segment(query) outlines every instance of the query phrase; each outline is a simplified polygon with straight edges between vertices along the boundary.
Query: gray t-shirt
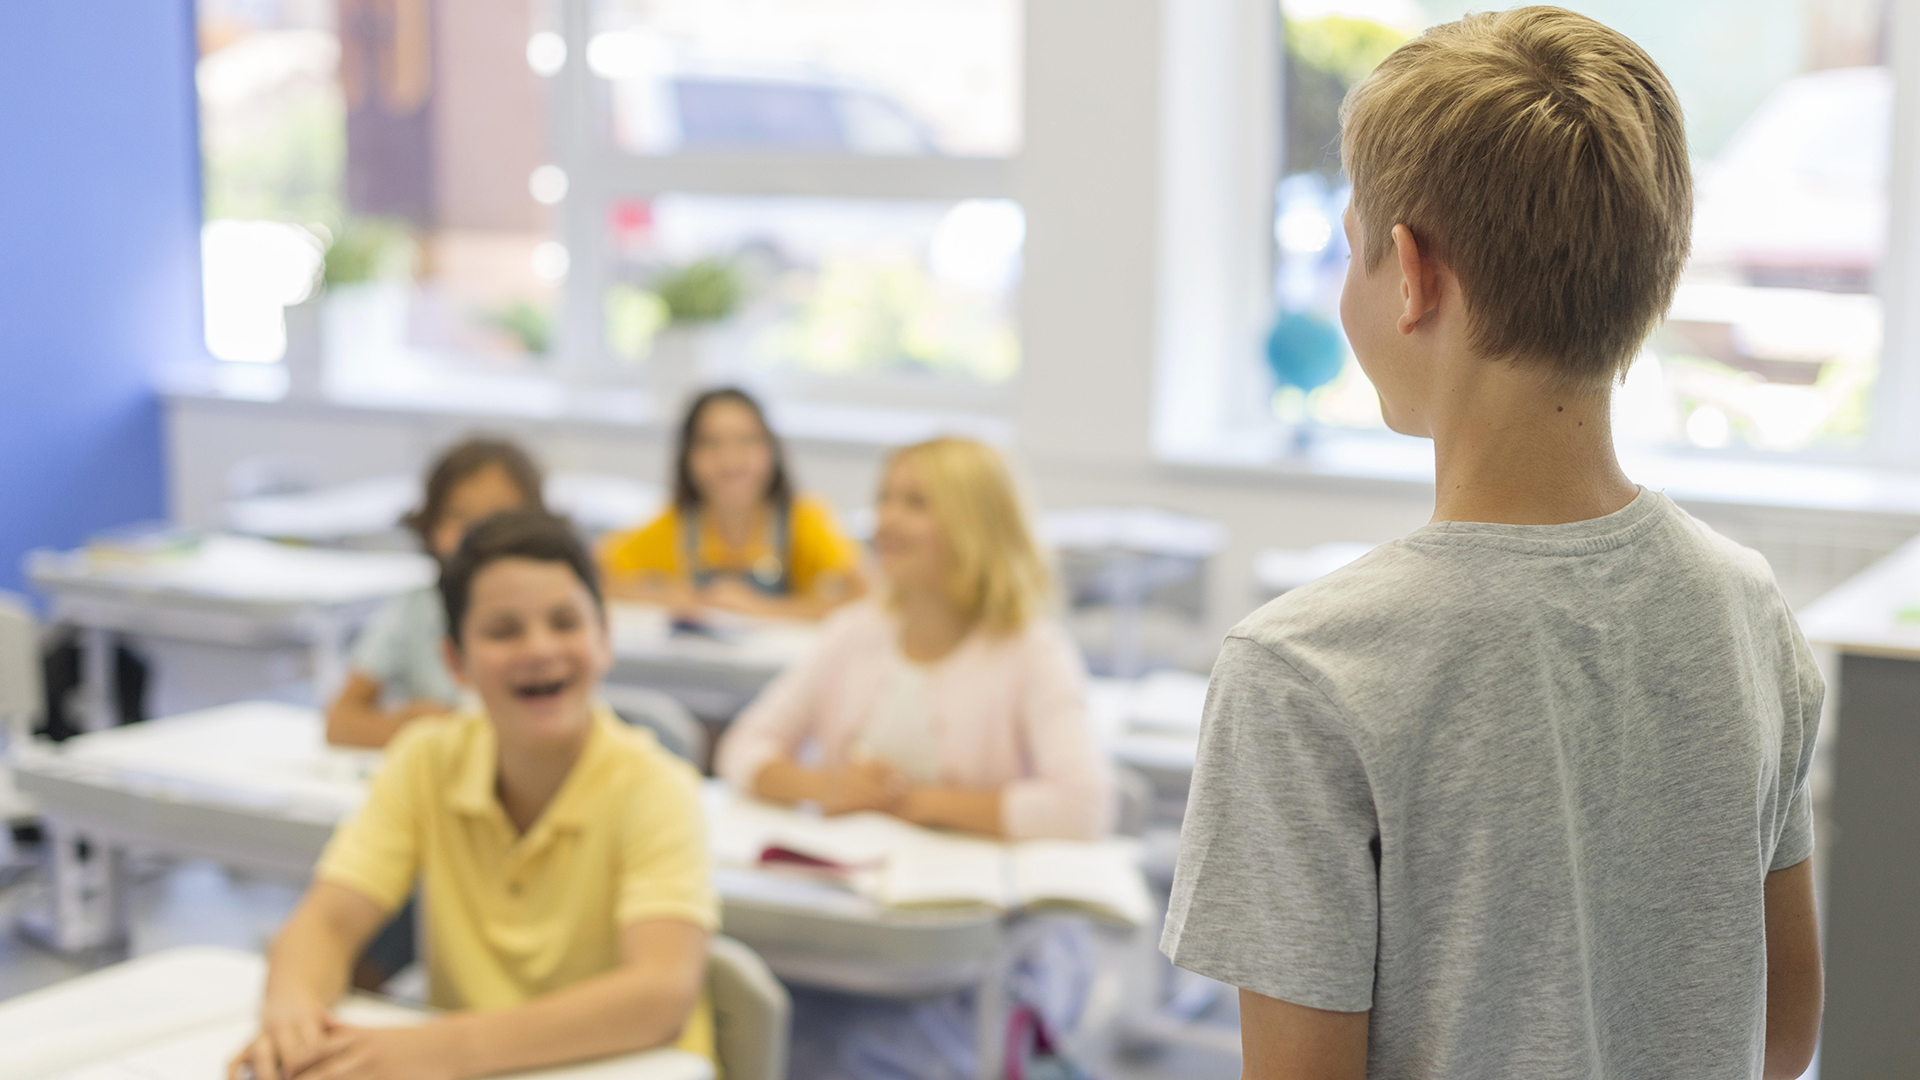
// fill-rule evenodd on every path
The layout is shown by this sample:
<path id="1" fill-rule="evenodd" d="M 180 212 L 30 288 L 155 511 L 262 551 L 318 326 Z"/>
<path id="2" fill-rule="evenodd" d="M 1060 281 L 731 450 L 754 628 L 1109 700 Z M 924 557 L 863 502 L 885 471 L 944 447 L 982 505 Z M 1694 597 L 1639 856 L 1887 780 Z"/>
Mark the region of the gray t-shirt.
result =
<path id="1" fill-rule="evenodd" d="M 367 623 L 352 651 L 352 666 L 383 685 L 383 699 L 394 706 L 425 698 L 458 706 L 463 697 L 445 665 L 442 643 L 447 622 L 438 589 L 426 588 L 407 593 L 388 601 Z"/>
<path id="2" fill-rule="evenodd" d="M 1808 858 L 1812 843 L 1807 777 L 1824 685 L 1763 559 L 1699 524 L 1663 496 L 1643 490 L 1626 508 L 1600 519 L 1552 526 L 1434 523 L 1262 608 L 1231 632 L 1214 671 L 1162 949 L 1180 966 L 1257 993 L 1324 1010 L 1371 1011 L 1368 1076 L 1376 1078 L 1749 1078 L 1759 1076 L 1764 1052 L 1764 875 Z"/>

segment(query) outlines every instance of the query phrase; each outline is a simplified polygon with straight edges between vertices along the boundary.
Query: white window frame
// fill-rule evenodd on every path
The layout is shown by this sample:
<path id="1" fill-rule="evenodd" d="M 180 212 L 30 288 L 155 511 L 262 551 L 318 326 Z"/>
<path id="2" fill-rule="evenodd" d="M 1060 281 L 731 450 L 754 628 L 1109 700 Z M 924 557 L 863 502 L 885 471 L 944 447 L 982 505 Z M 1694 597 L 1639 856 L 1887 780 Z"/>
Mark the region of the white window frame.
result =
<path id="1" fill-rule="evenodd" d="M 1163 0 L 1167 26 L 1164 94 L 1169 152 L 1162 163 L 1162 259 L 1152 444 L 1161 461 L 1255 466 L 1296 465 L 1314 471 L 1342 471 L 1337 450 L 1325 462 L 1288 459 L 1279 424 L 1267 411 L 1257 337 L 1271 316 L 1271 203 L 1282 136 L 1281 102 L 1280 59 L 1244 43 L 1278 42 L 1277 0 Z M 1650 452 L 1652 457 L 1752 463 L 1817 463 L 1866 468 L 1920 469 L 1920 0 L 1893 0 L 1889 59 L 1896 81 L 1889 184 L 1889 233 L 1876 284 L 1885 315 L 1881 358 L 1868 434 L 1857 447 L 1779 452 L 1737 446 L 1716 450 L 1675 447 Z M 1223 234 L 1222 218 L 1237 213 L 1243 235 L 1262 245 L 1258 256 L 1202 232 Z M 1333 443 L 1404 442 L 1385 432 L 1327 429 Z M 1257 283 L 1258 299 L 1246 300 L 1236 282 Z M 1178 223 L 1210 222 L 1183 235 Z"/>
<path id="2" fill-rule="evenodd" d="M 1920 26 L 1920 0 L 1894 0 L 1889 55 L 1896 81 L 1889 182 L 1889 231 L 1876 289 L 1882 299 L 1884 315 L 1882 353 L 1865 456 L 1877 464 L 1906 468 L 1920 467 L 1920 272 L 1920 191 L 1915 191 L 1920 178 Z"/>
<path id="3" fill-rule="evenodd" d="M 585 61 L 592 32 L 593 0 L 560 0 L 560 24 L 568 59 L 552 80 L 552 136 L 555 159 L 570 181 L 559 213 L 561 240 L 569 254 L 556 342 L 561 371 L 575 378 L 595 382 L 622 368 L 607 351 L 603 329 L 612 255 L 606 224 L 615 201 L 667 193 L 916 200 L 1019 199 L 1020 157 L 891 157 L 844 154 L 699 152 L 640 155 L 625 153 L 600 131 L 597 79 Z M 784 393 L 805 399 L 923 407 L 934 403 L 991 410 L 1005 408 L 1007 388 L 958 378 L 907 379 L 889 375 L 816 376 L 784 372 L 777 380 Z"/>

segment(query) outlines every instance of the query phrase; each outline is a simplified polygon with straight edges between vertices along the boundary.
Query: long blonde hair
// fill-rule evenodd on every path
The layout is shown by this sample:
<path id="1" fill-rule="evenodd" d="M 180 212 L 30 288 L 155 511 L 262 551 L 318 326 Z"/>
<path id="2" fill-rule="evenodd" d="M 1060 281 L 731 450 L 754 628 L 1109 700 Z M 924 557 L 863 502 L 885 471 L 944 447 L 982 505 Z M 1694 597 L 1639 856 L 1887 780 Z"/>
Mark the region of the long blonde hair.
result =
<path id="1" fill-rule="evenodd" d="M 1027 514 L 1005 463 L 994 449 L 971 439 L 942 437 L 899 449 L 888 458 L 886 472 L 904 463 L 912 463 L 955 562 L 947 587 L 950 600 L 987 632 L 1003 634 L 1018 632 L 1051 605 L 1054 576 L 1029 524 Z"/>

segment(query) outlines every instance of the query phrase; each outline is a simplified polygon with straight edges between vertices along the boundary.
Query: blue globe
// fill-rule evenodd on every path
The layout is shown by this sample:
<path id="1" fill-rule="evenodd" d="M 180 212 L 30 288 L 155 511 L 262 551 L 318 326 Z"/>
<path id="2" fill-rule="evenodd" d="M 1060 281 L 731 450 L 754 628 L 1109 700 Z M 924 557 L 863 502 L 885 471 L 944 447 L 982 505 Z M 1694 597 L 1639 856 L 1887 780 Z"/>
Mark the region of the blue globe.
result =
<path id="1" fill-rule="evenodd" d="M 1279 385 L 1296 387 L 1304 392 L 1310 392 L 1334 380 L 1344 367 L 1346 350 L 1342 333 L 1327 320 L 1307 313 L 1289 311 L 1281 313 L 1267 339 L 1265 352 L 1268 365 Z"/>

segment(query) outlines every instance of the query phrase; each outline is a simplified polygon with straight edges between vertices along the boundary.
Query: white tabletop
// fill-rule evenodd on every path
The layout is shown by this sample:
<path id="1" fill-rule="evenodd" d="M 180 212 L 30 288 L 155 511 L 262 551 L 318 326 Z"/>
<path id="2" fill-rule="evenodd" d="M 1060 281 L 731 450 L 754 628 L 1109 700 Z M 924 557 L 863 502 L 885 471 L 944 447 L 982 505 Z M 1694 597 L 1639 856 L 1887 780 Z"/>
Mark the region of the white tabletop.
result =
<path id="1" fill-rule="evenodd" d="M 1193 771 L 1208 685 L 1207 677 L 1183 671 L 1158 671 L 1136 679 L 1092 678 L 1088 687 L 1088 714 L 1096 734 L 1116 761 L 1155 773 L 1189 775 Z"/>
<path id="2" fill-rule="evenodd" d="M 1205 559 L 1217 554 L 1227 543 L 1227 529 L 1221 522 L 1149 507 L 1086 507 L 1047 512 L 1038 517 L 1036 530 L 1045 544 L 1056 549 L 1111 549 L 1180 558 Z"/>
<path id="3" fill-rule="evenodd" d="M 251 1037 L 266 966 L 259 955 L 218 947 L 189 947 L 164 950 L 0 1003 L 0 1080 L 203 1080 L 224 1075 L 226 1063 Z M 513 1074 L 531 1080 L 712 1080 L 712 1064 L 699 1056 L 672 1049 L 659 1049 L 570 1066 Z M 370 998 L 356 997 L 343 1001 L 334 1013 L 345 1021 L 366 1026 L 393 1026 L 421 1023 L 430 1013 Z"/>
<path id="4" fill-rule="evenodd" d="M 1358 542 L 1329 542 L 1305 549 L 1266 548 L 1256 554 L 1253 566 L 1255 581 L 1266 593 L 1279 594 L 1299 587 L 1341 568 L 1371 551 L 1378 545 Z"/>
<path id="5" fill-rule="evenodd" d="M 336 822 L 358 805 L 375 759 L 366 752 L 325 746 L 318 711 L 262 702 L 245 702 L 74 738 L 57 747 L 33 746 L 17 760 L 21 787 L 37 799 L 46 815 L 106 844 L 202 857 L 277 873 L 307 874 L 318 858 Z M 973 984 L 991 960 L 1002 926 L 998 915 L 986 910 L 906 911 L 885 908 L 852 891 L 803 877 L 737 866 L 716 871 L 725 931 L 755 947 L 780 976 L 862 992 L 925 995 Z"/>
<path id="6" fill-rule="evenodd" d="M 54 594 L 73 592 L 96 596 L 111 596 L 133 602 L 179 600 L 271 607 L 351 604 L 377 600 L 431 585 L 437 576 L 433 560 L 418 554 L 315 549 L 226 534 L 212 534 L 174 550 L 136 553 L 86 548 L 63 552 L 35 551 L 28 558 L 28 572 L 35 585 Z"/>
<path id="7" fill-rule="evenodd" d="M 232 500 L 223 507 L 227 527 L 244 534 L 327 543 L 379 535 L 397 529 L 401 518 L 418 504 L 422 481 L 412 474 L 392 474 L 311 491 Z M 562 470 L 547 476 L 544 492 L 546 504 L 590 534 L 639 526 L 659 511 L 664 500 L 660 485 L 614 474 Z"/>
<path id="8" fill-rule="evenodd" d="M 1838 647 L 1842 652 L 1920 660 L 1920 539 L 1908 543 L 1798 612 L 1799 625 L 1810 642 Z"/>
<path id="9" fill-rule="evenodd" d="M 817 624 L 809 621 L 755 618 L 714 611 L 702 616 L 710 630 L 698 633 L 675 628 L 670 613 L 662 606 L 613 600 L 608 606 L 609 628 L 616 657 L 721 665 L 776 673 L 806 654 L 818 636 Z"/>
<path id="10" fill-rule="evenodd" d="M 157 800 L 176 803 L 204 801 L 330 826 L 356 809 L 364 799 L 366 781 L 379 764 L 380 751 L 330 746 L 324 740 L 324 720 L 315 709 L 267 701 L 244 701 L 164 719 L 109 729 L 55 745 L 35 743 L 21 747 L 19 767 L 34 774 L 102 784 Z"/>

